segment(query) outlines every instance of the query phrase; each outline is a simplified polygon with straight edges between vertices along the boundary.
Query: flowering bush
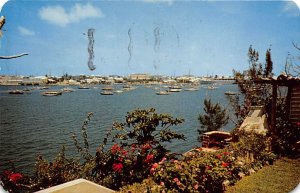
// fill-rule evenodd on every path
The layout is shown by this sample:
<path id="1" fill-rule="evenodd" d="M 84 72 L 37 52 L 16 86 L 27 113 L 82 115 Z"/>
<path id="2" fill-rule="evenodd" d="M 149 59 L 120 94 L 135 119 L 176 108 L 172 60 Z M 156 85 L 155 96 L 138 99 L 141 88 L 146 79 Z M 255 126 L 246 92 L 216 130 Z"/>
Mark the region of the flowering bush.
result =
<path id="1" fill-rule="evenodd" d="M 112 130 L 108 132 L 107 136 L 104 140 L 104 146 L 107 143 L 109 136 L 113 135 L 112 140 L 113 144 L 109 150 L 105 152 L 104 147 L 99 148 L 96 154 L 93 179 L 99 183 L 104 185 L 113 189 L 118 189 L 122 186 L 136 182 L 140 182 L 149 176 L 152 165 L 160 160 L 170 152 L 164 147 L 163 142 L 170 142 L 174 139 L 184 139 L 184 136 L 173 131 L 171 131 L 171 126 L 180 124 L 184 120 L 174 118 L 169 115 L 157 114 L 154 109 L 144 110 L 139 110 L 139 109 L 127 114 L 125 123 L 114 123 Z"/>
<path id="2" fill-rule="evenodd" d="M 140 184 L 135 184 L 131 186 L 127 186 L 122 188 L 121 192 L 172 192 L 223 192 L 226 185 L 235 183 L 238 180 L 245 175 L 248 175 L 252 172 L 259 169 L 266 164 L 271 164 L 276 157 L 273 153 L 269 152 L 266 148 L 266 144 L 267 142 L 256 140 L 257 136 L 251 133 L 246 133 L 240 132 L 240 139 L 248 138 L 248 140 L 243 140 L 232 144 L 225 149 L 214 152 L 204 152 L 201 148 L 187 153 L 186 156 L 179 157 L 179 159 L 169 158 L 164 158 L 160 161 L 153 164 L 150 170 L 151 175 L 151 179 L 147 180 Z M 243 156 L 248 154 L 253 154 L 255 159 L 250 162 L 246 161 Z M 251 150 L 250 147 L 255 145 L 257 145 L 257 149 Z"/>
<path id="3" fill-rule="evenodd" d="M 168 160 L 158 163 L 158 166 L 152 171 L 153 180 L 162 186 L 163 189 L 172 191 L 173 192 L 222 192 L 223 188 L 223 183 L 227 180 L 231 183 L 235 182 L 239 178 L 238 174 L 241 170 L 240 166 L 234 162 L 235 158 L 228 152 L 219 152 L 216 154 L 212 153 L 196 152 L 190 152 L 190 156 L 184 157 L 180 160 L 173 160 L 175 159 Z"/>

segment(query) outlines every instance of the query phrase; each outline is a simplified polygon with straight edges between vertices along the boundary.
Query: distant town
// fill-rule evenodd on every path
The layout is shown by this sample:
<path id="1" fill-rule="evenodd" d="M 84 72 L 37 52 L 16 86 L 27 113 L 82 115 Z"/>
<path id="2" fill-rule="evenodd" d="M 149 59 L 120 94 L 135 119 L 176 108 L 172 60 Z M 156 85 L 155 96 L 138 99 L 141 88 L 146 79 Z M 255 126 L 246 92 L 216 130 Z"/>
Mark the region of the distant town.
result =
<path id="1" fill-rule="evenodd" d="M 127 76 L 109 75 L 110 76 L 92 75 L 71 75 L 65 74 L 62 76 L 53 76 L 49 75 L 41 76 L 20 76 L 4 75 L 0 75 L 0 85 L 47 85 L 45 84 L 54 85 L 70 85 L 93 84 L 104 84 L 125 83 L 148 84 L 162 84 L 183 83 L 200 84 L 207 83 L 211 83 L 215 81 L 234 81 L 234 78 L 231 76 L 217 76 L 219 75 L 211 76 L 195 76 L 191 75 L 177 76 L 176 77 L 159 75 L 141 74 L 131 74 Z"/>

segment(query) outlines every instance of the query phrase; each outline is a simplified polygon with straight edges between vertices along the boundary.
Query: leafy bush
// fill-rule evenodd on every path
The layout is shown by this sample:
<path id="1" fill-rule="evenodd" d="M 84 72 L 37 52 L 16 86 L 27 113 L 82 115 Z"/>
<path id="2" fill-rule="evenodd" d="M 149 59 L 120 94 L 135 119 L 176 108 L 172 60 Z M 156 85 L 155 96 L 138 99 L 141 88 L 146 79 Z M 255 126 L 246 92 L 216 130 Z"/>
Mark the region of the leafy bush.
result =
<path id="1" fill-rule="evenodd" d="M 114 123 L 112 130 L 108 134 L 109 137 L 113 133 L 112 142 L 114 143 L 107 152 L 103 148 L 99 148 L 96 154 L 96 165 L 93 171 L 95 179 L 101 179 L 100 183 L 113 189 L 117 189 L 127 184 L 131 184 L 135 182 L 140 182 L 149 176 L 151 165 L 166 156 L 169 151 L 163 145 L 164 142 L 170 142 L 174 139 L 185 139 L 183 135 L 175 132 L 171 130 L 171 126 L 177 125 L 183 122 L 183 120 L 174 118 L 169 115 L 157 114 L 154 109 L 144 110 L 139 110 L 139 109 L 127 114 L 125 123 Z M 106 144 L 108 140 L 106 137 L 103 142 Z"/>

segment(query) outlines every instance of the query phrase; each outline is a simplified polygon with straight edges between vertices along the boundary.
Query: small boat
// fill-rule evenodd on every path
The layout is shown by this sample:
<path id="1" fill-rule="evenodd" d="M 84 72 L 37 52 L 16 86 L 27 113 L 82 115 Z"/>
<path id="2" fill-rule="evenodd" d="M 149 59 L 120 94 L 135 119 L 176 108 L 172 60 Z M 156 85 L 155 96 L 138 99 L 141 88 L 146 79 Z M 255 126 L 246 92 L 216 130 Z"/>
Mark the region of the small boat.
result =
<path id="1" fill-rule="evenodd" d="M 89 89 L 89 87 L 83 86 L 79 86 L 78 89 Z"/>
<path id="2" fill-rule="evenodd" d="M 46 92 L 45 92 L 40 93 L 44 96 L 57 96 L 62 95 L 62 91 L 48 91 Z"/>
<path id="3" fill-rule="evenodd" d="M 23 94 L 25 93 L 21 90 L 12 90 L 8 92 L 10 93 L 8 94 Z"/>
<path id="4" fill-rule="evenodd" d="M 109 91 L 104 91 L 99 94 L 103 95 L 113 95 L 113 92 Z"/>
<path id="5" fill-rule="evenodd" d="M 117 93 L 121 93 L 125 91 L 122 90 L 117 90 L 113 92 Z"/>
<path id="6" fill-rule="evenodd" d="M 107 87 L 103 87 L 102 90 L 106 90 L 110 91 L 113 90 L 113 87 L 109 86 L 105 86 Z"/>
<path id="7" fill-rule="evenodd" d="M 238 93 L 237 92 L 227 91 L 223 94 L 228 95 L 237 95 Z"/>
<path id="8" fill-rule="evenodd" d="M 188 88 L 183 89 L 186 91 L 198 91 L 199 89 L 200 88 L 192 87 L 190 87 Z"/>
<path id="9" fill-rule="evenodd" d="M 180 88 L 173 88 L 169 89 L 169 92 L 181 92 L 183 90 Z"/>
<path id="10" fill-rule="evenodd" d="M 169 92 L 167 91 L 160 91 L 155 93 L 157 94 L 155 95 L 169 95 Z"/>
<path id="11" fill-rule="evenodd" d="M 207 89 L 212 90 L 216 89 L 218 87 L 212 86 L 207 86 Z"/>
<path id="12" fill-rule="evenodd" d="M 42 87 L 38 88 L 41 90 L 45 90 L 50 88 L 48 87 L 44 86 L 46 87 Z"/>
<path id="13" fill-rule="evenodd" d="M 71 92 L 73 92 L 75 91 L 75 89 L 68 87 L 64 88 L 63 87 L 62 92 L 68 93 Z"/>

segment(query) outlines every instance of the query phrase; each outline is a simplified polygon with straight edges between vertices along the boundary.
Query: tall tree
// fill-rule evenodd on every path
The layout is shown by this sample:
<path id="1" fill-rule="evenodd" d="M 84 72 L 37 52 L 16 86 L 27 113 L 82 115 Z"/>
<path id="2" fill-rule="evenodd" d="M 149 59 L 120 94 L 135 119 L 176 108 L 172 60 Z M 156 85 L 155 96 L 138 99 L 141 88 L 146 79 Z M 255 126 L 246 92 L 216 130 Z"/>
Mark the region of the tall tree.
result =
<path id="1" fill-rule="evenodd" d="M 249 57 L 248 61 L 250 66 L 249 69 L 249 75 L 251 79 L 256 79 L 259 73 L 258 68 L 257 70 L 258 65 L 257 63 L 259 59 L 259 55 L 258 51 L 257 51 L 254 49 L 252 49 L 252 45 L 250 45 L 248 52 L 248 57 Z"/>
<path id="2" fill-rule="evenodd" d="M 229 117 L 227 114 L 225 109 L 223 109 L 219 103 L 215 104 L 212 104 L 211 99 L 205 99 L 204 102 L 204 108 L 205 114 L 200 114 L 198 118 L 199 121 L 201 125 L 201 130 L 199 129 L 198 131 L 200 136 L 201 134 L 205 132 L 219 130 L 225 125 L 228 123 Z"/>
<path id="3" fill-rule="evenodd" d="M 266 60 L 264 73 L 264 77 L 270 77 L 274 74 L 272 73 L 273 67 L 273 63 L 271 57 L 271 49 L 269 48 L 266 52 Z"/>

